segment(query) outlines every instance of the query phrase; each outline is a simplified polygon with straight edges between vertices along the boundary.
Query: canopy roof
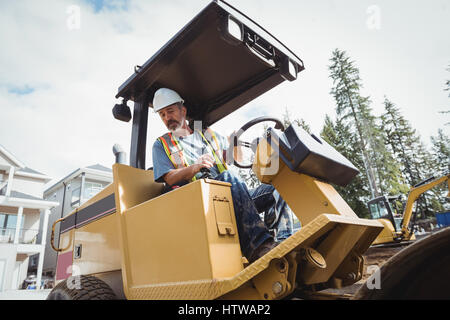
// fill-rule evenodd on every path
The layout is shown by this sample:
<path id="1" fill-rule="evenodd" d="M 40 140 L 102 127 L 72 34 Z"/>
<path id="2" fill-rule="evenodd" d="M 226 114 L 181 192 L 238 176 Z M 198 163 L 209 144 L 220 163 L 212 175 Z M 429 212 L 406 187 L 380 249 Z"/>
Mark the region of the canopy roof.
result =
<path id="1" fill-rule="evenodd" d="M 151 104 L 155 90 L 163 87 L 167 87 L 175 90 L 182 96 L 188 109 L 188 114 L 192 119 L 204 121 L 209 126 L 247 103 L 286 80 L 295 80 L 297 73 L 304 69 L 303 63 L 298 57 L 261 27 L 239 11 L 222 1 L 213 1 L 205 8 L 143 65 L 136 68 L 135 72 L 119 87 L 116 98 L 121 97 L 125 100 L 135 101 L 147 94 Z M 229 31 L 228 24 L 232 27 L 238 25 L 241 32 L 240 39 L 234 38 Z"/>

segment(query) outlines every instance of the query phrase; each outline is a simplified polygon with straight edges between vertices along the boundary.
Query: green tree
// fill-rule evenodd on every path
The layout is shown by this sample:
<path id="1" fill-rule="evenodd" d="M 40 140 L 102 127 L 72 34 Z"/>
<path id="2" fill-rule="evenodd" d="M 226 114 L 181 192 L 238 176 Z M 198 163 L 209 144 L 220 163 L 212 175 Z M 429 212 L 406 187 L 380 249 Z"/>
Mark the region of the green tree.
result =
<path id="1" fill-rule="evenodd" d="M 404 184 L 400 184 L 399 193 L 403 194 L 407 194 L 409 188 L 430 177 L 437 173 L 436 165 L 432 155 L 427 149 L 416 131 L 404 117 L 401 113 L 399 108 L 385 96 L 384 105 L 385 112 L 380 116 L 385 138 L 385 142 L 400 165 L 401 174 L 398 179 Z M 420 214 L 422 218 L 426 218 L 442 208 L 438 194 L 434 188 L 421 196 L 418 200 L 416 209 Z"/>
<path id="2" fill-rule="evenodd" d="M 362 81 L 359 75 L 359 71 L 354 62 L 350 60 L 345 51 L 341 51 L 337 49 L 332 52 L 331 64 L 329 67 L 330 73 L 330 77 L 333 81 L 333 85 L 331 93 L 335 100 L 336 106 L 337 121 L 342 122 L 349 127 L 354 136 L 355 142 L 355 152 L 361 155 L 363 164 L 359 169 L 367 175 L 367 179 L 370 191 L 372 197 L 380 196 L 382 192 L 390 190 L 391 181 L 385 178 L 392 178 L 395 170 L 395 166 L 386 149 L 383 140 L 376 118 L 373 114 L 370 97 L 365 97 L 361 95 Z M 385 175 L 387 166 L 391 172 L 389 176 Z"/>
<path id="3" fill-rule="evenodd" d="M 420 139 L 409 123 L 401 114 L 399 108 L 395 106 L 392 102 L 385 97 L 384 104 L 385 112 L 380 116 L 384 137 L 384 141 L 391 151 L 392 155 L 398 160 L 403 177 L 403 182 L 407 185 L 412 185 L 418 182 L 422 177 L 421 172 L 417 170 L 417 164 L 414 163 L 417 161 L 416 148 L 420 147 Z M 402 188 L 403 194 L 408 189 Z"/>
<path id="4" fill-rule="evenodd" d="M 431 137 L 432 147 L 432 154 L 434 162 L 436 166 L 440 172 L 445 172 L 450 171 L 450 137 L 445 134 L 442 129 L 438 129 L 438 134 Z"/>
<path id="5" fill-rule="evenodd" d="M 311 133 L 311 129 L 310 127 L 303 118 L 298 118 L 292 119 L 292 115 L 291 114 L 288 110 L 286 107 L 283 115 L 283 119 L 282 119 L 285 129 L 293 123 L 297 125 L 302 128 L 309 133 Z"/>
<path id="6" fill-rule="evenodd" d="M 450 138 L 444 133 L 442 129 L 438 129 L 437 135 L 431 137 L 432 147 L 432 160 L 435 167 L 437 171 L 441 174 L 446 174 L 450 173 Z M 435 211 L 441 211 L 450 209 L 450 204 L 446 197 L 449 191 L 447 184 L 441 184 L 441 185 L 432 190 L 435 196 L 432 200 L 432 206 Z"/>
<path id="7" fill-rule="evenodd" d="M 450 97 L 450 80 L 447 80 L 445 86 L 446 84 L 446 89 L 445 87 L 444 91 L 449 91 L 449 93 L 448 97 Z M 448 111 L 441 111 L 438 113 L 446 114 L 450 114 L 450 110 L 446 110 Z M 449 66 L 446 70 L 450 72 L 450 64 Z M 444 125 L 450 125 L 450 122 L 448 122 Z"/>

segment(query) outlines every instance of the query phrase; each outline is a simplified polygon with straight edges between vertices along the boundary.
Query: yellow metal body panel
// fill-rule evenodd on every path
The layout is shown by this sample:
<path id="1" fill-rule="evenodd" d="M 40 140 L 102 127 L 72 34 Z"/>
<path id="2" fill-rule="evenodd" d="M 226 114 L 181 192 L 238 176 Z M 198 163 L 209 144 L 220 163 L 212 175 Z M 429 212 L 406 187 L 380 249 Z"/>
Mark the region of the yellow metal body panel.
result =
<path id="1" fill-rule="evenodd" d="M 110 215 L 88 224 L 80 228 L 75 231 L 74 247 L 81 245 L 81 258 L 73 260 L 73 264 L 78 267 L 81 274 L 89 274 L 105 272 L 117 270 L 121 269 L 121 259 L 119 247 L 119 241 L 117 225 L 115 214 Z"/>
<path id="2" fill-rule="evenodd" d="M 118 204 L 118 220 L 121 237 L 122 267 L 125 294 L 129 299 L 140 298 L 136 293 L 140 287 L 151 285 L 159 286 L 166 283 L 180 283 L 193 281 L 197 283 L 209 282 L 217 278 L 229 277 L 241 271 L 243 267 L 230 188 L 230 184 L 211 180 L 202 180 L 194 182 L 165 194 L 138 204 L 135 195 L 145 183 L 145 173 L 141 170 L 122 165 L 115 164 L 113 168 L 114 179 L 116 183 L 116 204 Z"/>
<path id="3" fill-rule="evenodd" d="M 281 259 L 302 248 L 313 246 L 328 232 L 334 229 L 337 225 L 354 226 L 355 220 L 336 215 L 325 215 L 320 216 L 259 259 L 231 277 L 182 281 L 172 281 L 154 284 L 150 283 L 127 288 L 127 299 L 254 299 L 259 299 L 281 298 L 291 293 L 295 287 L 295 279 L 296 267 L 286 270 L 287 276 L 273 276 L 274 271 L 267 267 L 275 259 Z M 361 219 L 356 223 L 363 230 L 365 241 L 349 244 L 341 242 L 346 251 L 353 250 L 357 252 L 365 251 L 376 236 L 379 231 L 379 225 L 376 221 Z M 285 288 L 279 296 L 265 291 L 273 288 L 273 279 L 281 282 L 281 287 Z M 268 270 L 264 277 L 256 277 Z M 178 263 L 179 266 L 188 268 L 189 266 Z M 179 239 L 178 244 L 184 243 L 183 239 Z M 310 276 L 316 276 L 313 271 Z M 261 290 L 257 289 L 259 283 Z"/>
<path id="4" fill-rule="evenodd" d="M 411 232 L 407 234 L 407 236 L 403 235 L 402 232 L 396 232 L 396 231 L 393 226 L 391 221 L 387 219 L 380 219 L 376 220 L 383 224 L 384 228 L 382 231 L 374 241 L 373 244 L 374 245 L 386 243 L 391 243 L 403 241 L 411 241 L 416 240 L 415 234 Z"/>
<path id="5" fill-rule="evenodd" d="M 384 228 L 383 229 L 376 239 L 374 240 L 373 245 L 385 243 L 388 243 L 395 242 L 394 237 L 395 235 L 396 237 L 396 232 L 391 222 L 387 219 L 379 219 L 376 221 L 378 221 L 383 224 Z"/>

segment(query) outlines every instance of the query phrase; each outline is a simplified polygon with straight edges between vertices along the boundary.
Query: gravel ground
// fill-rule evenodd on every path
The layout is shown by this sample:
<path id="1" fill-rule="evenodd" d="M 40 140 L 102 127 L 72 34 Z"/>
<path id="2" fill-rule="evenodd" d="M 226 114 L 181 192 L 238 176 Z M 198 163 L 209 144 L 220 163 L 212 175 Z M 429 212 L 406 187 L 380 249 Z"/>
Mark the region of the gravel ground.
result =
<path id="1" fill-rule="evenodd" d="M 47 297 L 51 290 L 52 289 L 46 289 L 44 290 L 10 290 L 2 292 L 0 292 L 0 300 L 45 300 Z"/>

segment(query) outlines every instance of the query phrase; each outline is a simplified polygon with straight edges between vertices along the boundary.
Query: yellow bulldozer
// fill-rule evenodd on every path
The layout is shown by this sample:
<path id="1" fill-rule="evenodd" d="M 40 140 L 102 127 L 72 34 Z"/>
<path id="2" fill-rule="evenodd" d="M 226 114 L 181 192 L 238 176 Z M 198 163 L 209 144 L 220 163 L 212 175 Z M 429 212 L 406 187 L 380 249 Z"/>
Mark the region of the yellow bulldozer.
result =
<path id="1" fill-rule="evenodd" d="M 115 147 L 116 162 L 113 166 L 113 182 L 98 194 L 53 225 L 51 244 L 58 253 L 55 287 L 47 299 L 256 299 L 267 300 L 297 298 L 317 298 L 324 289 L 346 287 L 361 280 L 365 268 L 363 255 L 383 229 L 383 224 L 375 220 L 359 218 L 330 184 L 345 186 L 359 172 L 352 164 L 318 136 L 309 134 L 294 124 L 279 131 L 269 126 L 263 136 L 248 144 L 255 153 L 252 169 L 261 182 L 272 184 L 287 203 L 301 223 L 301 228 L 259 259 L 250 263 L 242 256 L 229 183 L 203 178 L 165 193 L 163 184 L 155 182 L 152 169 L 145 162 L 148 113 L 154 93 L 159 87 L 169 87 L 182 94 L 188 107 L 190 120 L 200 120 L 206 128 L 284 81 L 294 81 L 304 68 L 303 61 L 267 31 L 248 17 L 223 1 L 213 1 L 208 5 L 142 66 L 137 66 L 132 74 L 119 88 L 116 98 L 124 99 L 112 109 L 114 117 L 122 121 L 132 121 L 131 145 L 128 165 L 121 148 Z M 449 296 L 438 281 L 420 281 L 408 290 L 403 284 L 411 275 L 407 273 L 395 277 L 395 271 L 405 271 L 401 257 L 399 262 L 394 262 L 394 276 L 383 284 L 383 289 L 376 292 L 377 298 L 413 297 L 419 287 L 433 297 Z M 447 273 L 449 264 L 449 232 L 441 233 L 426 246 L 434 255 L 432 260 L 425 254 L 428 269 L 445 260 L 443 267 Z M 414 277 L 420 276 L 422 259 L 415 259 Z M 360 299 L 370 299 L 374 293 L 359 290 L 356 296 Z M 263 120 L 279 122 L 274 118 L 254 119 L 244 129 Z M 128 100 L 134 102 L 133 116 L 127 104 Z"/>

